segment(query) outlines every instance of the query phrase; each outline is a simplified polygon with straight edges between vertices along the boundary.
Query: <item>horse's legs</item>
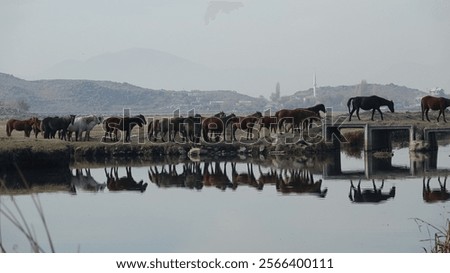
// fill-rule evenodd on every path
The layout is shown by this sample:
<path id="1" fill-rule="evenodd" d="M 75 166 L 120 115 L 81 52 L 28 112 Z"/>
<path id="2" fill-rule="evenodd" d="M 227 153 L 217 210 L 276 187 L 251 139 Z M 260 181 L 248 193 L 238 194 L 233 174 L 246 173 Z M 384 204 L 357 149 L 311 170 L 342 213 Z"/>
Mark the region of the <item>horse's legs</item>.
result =
<path id="1" fill-rule="evenodd" d="M 369 120 L 373 121 L 373 117 L 375 114 L 375 110 L 377 109 L 373 108 L 372 111 L 372 118 Z"/>
<path id="2" fill-rule="evenodd" d="M 232 126 L 232 133 L 231 131 L 232 136 L 232 140 L 237 141 L 236 135 L 237 127 L 236 126 Z"/>
<path id="3" fill-rule="evenodd" d="M 429 109 L 428 107 L 425 111 L 425 115 L 427 120 L 430 122 L 431 122 L 428 115 Z"/>
<path id="4" fill-rule="evenodd" d="M 282 134 L 281 128 L 283 127 L 284 129 L 284 133 L 286 133 L 286 120 L 289 118 L 281 118 L 280 120 L 279 118 L 278 125 L 278 133 L 281 134 Z"/>
<path id="5" fill-rule="evenodd" d="M 112 135 L 114 135 L 114 141 L 118 141 L 118 130 L 116 127 L 111 133 L 111 140 L 112 138 L 113 140 Z"/>
<path id="6" fill-rule="evenodd" d="M 203 128 L 202 132 L 203 138 L 205 142 L 208 142 L 208 130 L 204 128 Z"/>
<path id="7" fill-rule="evenodd" d="M 445 116 L 445 109 L 443 109 L 442 112 L 443 119 L 445 123 L 447 122 Z"/>
<path id="8" fill-rule="evenodd" d="M 356 109 L 354 108 L 353 107 L 349 114 L 349 121 L 351 121 L 351 118 Z"/>
<path id="9" fill-rule="evenodd" d="M 378 109 L 377 109 L 380 114 L 381 118 L 382 121 L 383 119 L 383 114 L 381 110 L 380 109 L 379 107 Z"/>
<path id="10" fill-rule="evenodd" d="M 437 118 L 437 122 L 439 122 L 439 119 L 442 113 L 442 110 L 439 110 L 439 113 Z"/>
<path id="11" fill-rule="evenodd" d="M 127 129 L 129 130 L 126 130 L 126 133 L 125 142 L 131 142 L 131 135 L 130 137 L 131 133 L 131 130 Z"/>
<path id="12" fill-rule="evenodd" d="M 360 109 L 359 106 L 356 110 L 356 114 L 358 118 L 358 120 L 361 120 L 359 114 Z"/>

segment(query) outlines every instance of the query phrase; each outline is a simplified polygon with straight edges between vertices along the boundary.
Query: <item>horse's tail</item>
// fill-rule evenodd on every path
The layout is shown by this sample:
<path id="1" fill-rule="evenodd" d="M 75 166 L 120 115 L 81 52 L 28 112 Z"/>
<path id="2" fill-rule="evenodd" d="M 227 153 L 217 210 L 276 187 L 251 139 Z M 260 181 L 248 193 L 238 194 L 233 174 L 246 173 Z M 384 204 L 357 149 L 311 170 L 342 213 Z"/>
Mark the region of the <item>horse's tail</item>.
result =
<path id="1" fill-rule="evenodd" d="M 12 132 L 11 128 L 11 124 L 8 122 L 6 125 L 6 132 L 8 137 L 12 136 L 11 135 L 11 130 Z"/>
<path id="2" fill-rule="evenodd" d="M 422 97 L 421 101 L 420 106 L 421 104 L 421 113 L 425 112 L 424 111 L 424 101 Z"/>
<path id="3" fill-rule="evenodd" d="M 349 97 L 349 101 L 348 99 L 347 105 L 349 113 L 351 112 L 350 105 L 353 99 L 355 99 L 355 97 L 351 97 L 350 99 Z"/>

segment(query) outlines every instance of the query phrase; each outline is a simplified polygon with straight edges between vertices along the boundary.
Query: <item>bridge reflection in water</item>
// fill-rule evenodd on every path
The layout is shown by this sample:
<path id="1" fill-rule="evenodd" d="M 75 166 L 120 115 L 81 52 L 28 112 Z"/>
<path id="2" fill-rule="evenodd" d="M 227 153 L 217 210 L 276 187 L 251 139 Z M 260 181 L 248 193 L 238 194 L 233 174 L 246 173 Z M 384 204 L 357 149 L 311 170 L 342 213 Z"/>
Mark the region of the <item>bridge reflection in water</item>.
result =
<path id="1" fill-rule="evenodd" d="M 438 169 L 438 151 L 420 152 L 409 151 L 409 167 L 401 166 L 397 166 L 392 163 L 393 156 L 393 152 L 364 152 L 363 158 L 364 162 L 364 170 L 346 171 L 342 171 L 342 153 L 338 150 L 335 151 L 328 154 L 331 160 L 325 161 L 323 169 L 323 175 L 324 179 L 356 179 L 360 178 L 371 179 L 395 179 L 413 177 L 420 177 L 430 175 L 434 176 L 445 175 L 450 171 L 450 169 Z"/>

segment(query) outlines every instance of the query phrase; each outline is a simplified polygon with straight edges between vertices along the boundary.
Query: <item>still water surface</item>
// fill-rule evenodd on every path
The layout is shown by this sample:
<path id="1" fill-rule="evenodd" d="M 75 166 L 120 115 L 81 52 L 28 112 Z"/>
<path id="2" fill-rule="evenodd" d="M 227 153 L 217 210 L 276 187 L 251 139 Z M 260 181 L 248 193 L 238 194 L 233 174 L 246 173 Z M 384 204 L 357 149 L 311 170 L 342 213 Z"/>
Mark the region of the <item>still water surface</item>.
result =
<path id="1" fill-rule="evenodd" d="M 409 171 L 411 163 L 408 149 L 395 150 L 391 163 L 397 174 L 389 176 L 390 169 L 385 171 L 386 179 L 374 175 L 377 189 L 383 184 L 382 195 L 376 195 L 367 191 L 364 199 L 351 190 L 351 182 L 356 187 L 361 176 L 361 192 L 373 189 L 373 182 L 364 175 L 366 166 L 364 156 L 357 158 L 341 155 L 341 172 L 338 176 L 326 173 L 326 167 L 318 165 L 298 164 L 291 160 L 290 169 L 274 159 L 273 165 L 239 162 L 235 164 L 222 162 L 208 164 L 206 169 L 210 175 L 205 175 L 205 162 L 199 163 L 199 169 L 182 169 L 194 164 L 176 164 L 171 167 L 151 164 L 131 167 L 97 166 L 90 168 L 91 187 L 86 186 L 87 169 L 80 171 L 70 170 L 72 185 L 61 190 L 44 190 L 36 195 L 42 206 L 56 252 L 334 252 L 424 252 L 424 248 L 429 250 L 432 245 L 428 240 L 434 237 L 435 230 L 430 226 L 414 219 L 419 219 L 438 227 L 444 227 L 450 212 L 448 201 L 425 202 L 423 195 L 423 173 L 413 174 Z M 37 213 L 30 194 L 17 194 L 14 199 L 44 250 L 49 251 L 44 229 Z M 0 239 L 9 252 L 30 252 L 30 247 L 23 235 L 2 216 L 0 220 Z M 450 165 L 450 146 L 440 147 L 433 171 L 426 170 L 430 177 L 430 189 L 439 189 L 438 176 L 444 182 L 446 170 Z M 0 199 L 2 208 L 15 209 L 9 194 L 1 194 Z M 127 177 L 127 169 L 135 183 L 119 184 L 115 178 Z M 311 176 L 316 186 L 305 186 L 305 182 L 311 182 Z M 181 173 L 185 174 L 183 180 L 179 179 Z M 111 183 L 106 187 L 108 177 Z"/>

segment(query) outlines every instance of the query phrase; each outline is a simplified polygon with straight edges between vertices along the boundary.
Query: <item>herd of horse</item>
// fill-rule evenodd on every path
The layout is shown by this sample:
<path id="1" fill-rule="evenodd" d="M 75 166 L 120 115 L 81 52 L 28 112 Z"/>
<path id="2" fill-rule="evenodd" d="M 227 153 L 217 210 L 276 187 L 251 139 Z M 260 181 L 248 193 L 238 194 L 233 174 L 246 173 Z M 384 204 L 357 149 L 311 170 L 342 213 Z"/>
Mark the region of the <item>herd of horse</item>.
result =
<path id="1" fill-rule="evenodd" d="M 177 166 L 173 164 L 149 167 L 148 174 L 149 181 L 159 188 L 182 188 L 200 190 L 204 187 L 214 187 L 223 191 L 228 189 L 235 190 L 242 185 L 261 191 L 267 185 L 274 185 L 277 192 L 281 194 L 306 194 L 322 198 L 326 197 L 328 189 L 323 187 L 321 179 L 315 180 L 312 172 L 307 169 L 277 169 L 269 168 L 263 171 L 259 164 L 257 168 L 251 163 L 246 163 L 246 168 L 237 168 L 236 162 L 226 162 L 222 164 L 218 162 L 189 162 Z M 89 169 L 83 170 L 77 168 L 71 178 L 71 191 L 75 193 L 80 189 L 87 191 L 101 191 L 106 187 L 110 191 L 135 191 L 144 192 L 149 184 L 142 179 L 136 180 L 131 173 L 131 167 L 125 167 L 126 175 L 119 175 L 117 166 L 104 170 L 106 177 L 106 183 L 97 182 L 91 175 Z M 382 185 L 378 186 L 373 178 L 372 185 L 363 187 L 360 179 L 356 185 L 350 180 L 349 200 L 353 203 L 380 203 L 396 197 L 396 187 L 394 186 L 387 190 L 383 190 L 384 184 L 384 179 L 380 180 Z M 447 175 L 442 182 L 438 176 L 439 187 L 431 188 L 430 183 L 431 177 L 423 177 L 422 199 L 428 203 L 435 203 L 450 200 L 450 192 L 446 187 Z M 227 170 L 228 165 L 231 169 Z"/>
<path id="2" fill-rule="evenodd" d="M 11 136 L 12 130 L 23 131 L 26 138 L 30 136 L 32 130 L 36 138 L 40 132 L 45 138 L 56 138 L 56 132 L 59 139 L 70 140 L 75 132 L 75 141 L 82 140 L 82 133 L 86 133 L 84 140 L 89 140 L 91 131 L 96 125 L 103 124 L 104 135 L 102 141 L 119 141 L 119 131 L 123 132 L 125 142 L 131 141 L 131 131 L 135 126 L 142 127 L 148 124 L 147 136 L 149 140 L 174 141 L 177 135 L 194 143 L 199 143 L 202 138 L 205 142 L 220 141 L 227 141 L 227 131 L 231 131 L 230 140 L 237 140 L 236 131 L 241 130 L 246 132 L 245 139 L 249 140 L 254 137 L 253 131 L 256 125 L 267 129 L 271 132 L 281 133 L 296 130 L 300 131 L 311 126 L 314 120 L 321 119 L 321 113 L 326 113 L 326 108 L 322 103 L 308 108 L 282 109 L 271 116 L 263 116 L 260 111 L 253 114 L 244 116 L 238 116 L 233 113 L 228 115 L 222 112 L 212 116 L 203 116 L 199 114 L 187 117 L 158 118 L 154 117 L 147 120 L 143 115 L 127 117 L 112 117 L 104 118 L 93 115 L 83 116 L 46 117 L 41 120 L 35 117 L 25 120 L 11 119 L 7 121 L 6 128 L 7 136 Z M 359 110 L 372 110 L 371 120 L 374 120 L 375 111 L 379 111 L 382 121 L 384 117 L 380 107 L 387 106 L 390 111 L 394 113 L 394 102 L 378 96 L 363 96 L 351 97 L 347 103 L 350 122 L 354 112 L 360 121 Z M 445 110 L 450 104 L 450 98 L 426 96 L 421 99 L 422 120 L 426 119 L 430 121 L 428 114 L 430 110 L 439 111 L 437 121 L 438 123 L 441 115 L 446 123 Z"/>

